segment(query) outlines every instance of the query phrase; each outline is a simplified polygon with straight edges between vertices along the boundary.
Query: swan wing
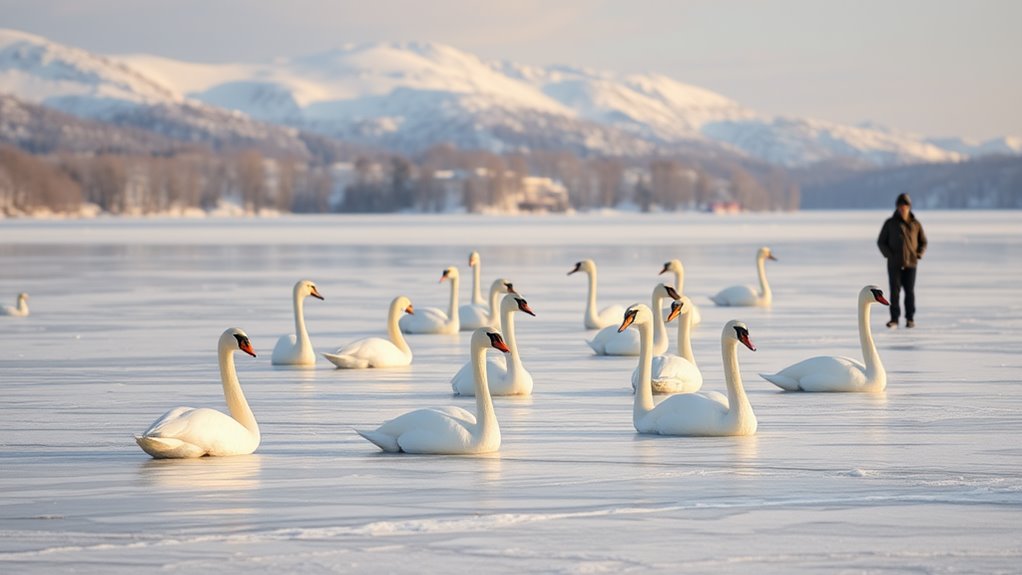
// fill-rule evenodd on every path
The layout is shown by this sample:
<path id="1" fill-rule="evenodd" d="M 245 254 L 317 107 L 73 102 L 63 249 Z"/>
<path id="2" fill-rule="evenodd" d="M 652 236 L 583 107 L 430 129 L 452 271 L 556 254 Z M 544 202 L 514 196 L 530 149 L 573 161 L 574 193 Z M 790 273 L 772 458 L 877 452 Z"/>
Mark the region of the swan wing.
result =
<path id="1" fill-rule="evenodd" d="M 673 395 L 666 398 L 644 417 L 640 425 L 650 431 L 638 430 L 648 433 L 656 433 L 666 435 L 702 436 L 727 434 L 727 419 L 729 408 L 727 397 L 717 392 L 702 392 Z"/>
<path id="2" fill-rule="evenodd" d="M 700 370 L 693 364 L 684 358 L 676 355 L 663 355 L 652 358 L 652 388 L 654 394 L 693 393 L 701 388 L 703 379 Z M 639 369 L 637 368 L 633 371 L 632 380 L 633 393 L 637 388 L 639 377 Z"/>
<path id="3" fill-rule="evenodd" d="M 497 391 L 503 389 L 508 374 L 508 370 L 505 356 L 487 356 L 486 362 L 487 382 L 492 395 L 502 395 Z M 455 395 L 474 396 L 475 392 L 474 370 L 471 361 L 465 363 L 451 379 L 452 389 Z"/>
<path id="4" fill-rule="evenodd" d="M 399 323 L 399 327 L 403 333 L 437 333 L 445 327 L 449 320 L 446 312 L 437 308 L 425 308 L 421 310 L 416 309 L 414 315 L 405 315 L 400 318 Z"/>
<path id="5" fill-rule="evenodd" d="M 736 285 L 724 289 L 709 298 L 719 306 L 756 306 L 759 301 L 759 295 L 756 289 L 750 286 L 744 285 Z"/>
<path id="6" fill-rule="evenodd" d="M 475 416 L 463 409 L 452 407 L 438 409 L 434 408 L 420 409 L 402 415 L 385 423 L 372 432 L 359 432 L 362 436 L 389 452 L 396 444 L 397 450 L 412 453 L 464 453 L 471 449 L 473 438 L 471 427 L 475 425 Z"/>
<path id="7" fill-rule="evenodd" d="M 489 327 L 493 323 L 489 314 L 489 309 L 488 305 L 467 304 L 459 307 L 460 331 L 472 331 L 481 327 Z"/>
<path id="8" fill-rule="evenodd" d="M 625 311 L 625 308 L 619 305 L 613 305 L 603 308 L 597 315 L 597 319 L 601 325 L 600 327 L 614 325 L 615 327 L 621 323 L 622 317 Z"/>
<path id="9" fill-rule="evenodd" d="M 341 348 L 332 354 L 321 354 L 339 368 L 357 368 L 405 366 L 411 364 L 411 355 L 403 352 L 388 339 L 377 337 L 370 337 L 357 340 Z"/>
<path id="10" fill-rule="evenodd" d="M 819 392 L 860 391 L 867 385 L 866 368 L 861 361 L 842 356 L 817 356 L 799 362 L 785 368 L 774 374 L 759 374 L 765 379 L 784 389 L 792 391 L 797 390 Z"/>
<path id="11" fill-rule="evenodd" d="M 258 441 L 253 441 L 254 435 L 237 421 L 228 415 L 215 409 L 205 408 L 178 407 L 169 411 L 158 419 L 142 434 L 142 438 L 171 439 L 194 446 L 203 453 L 199 455 L 230 455 L 250 453 L 258 446 Z"/>
<path id="12" fill-rule="evenodd" d="M 587 342 L 597 355 L 635 356 L 639 355 L 640 339 L 638 331 L 633 329 L 622 332 L 618 332 L 617 326 L 609 326 L 600 330 L 593 339 Z"/>
<path id="13" fill-rule="evenodd" d="M 297 348 L 297 338 L 295 334 L 289 334 L 280 337 L 277 342 L 273 350 L 271 357 L 271 363 L 276 364 L 284 364 L 293 362 L 297 356 L 296 352 Z"/>

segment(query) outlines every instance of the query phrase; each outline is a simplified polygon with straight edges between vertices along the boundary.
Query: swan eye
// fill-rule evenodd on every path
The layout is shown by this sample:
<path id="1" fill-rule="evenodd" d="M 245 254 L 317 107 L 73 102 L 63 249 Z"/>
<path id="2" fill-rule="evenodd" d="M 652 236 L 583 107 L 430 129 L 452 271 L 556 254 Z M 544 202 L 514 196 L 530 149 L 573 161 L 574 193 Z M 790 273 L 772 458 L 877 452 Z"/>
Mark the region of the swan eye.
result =
<path id="1" fill-rule="evenodd" d="M 236 339 L 238 343 L 239 347 L 243 346 L 248 343 L 248 338 L 239 334 L 233 334 Z"/>
<path id="2" fill-rule="evenodd" d="M 749 337 L 749 331 L 744 327 L 735 325 L 734 328 L 737 337 L 740 339 Z"/>

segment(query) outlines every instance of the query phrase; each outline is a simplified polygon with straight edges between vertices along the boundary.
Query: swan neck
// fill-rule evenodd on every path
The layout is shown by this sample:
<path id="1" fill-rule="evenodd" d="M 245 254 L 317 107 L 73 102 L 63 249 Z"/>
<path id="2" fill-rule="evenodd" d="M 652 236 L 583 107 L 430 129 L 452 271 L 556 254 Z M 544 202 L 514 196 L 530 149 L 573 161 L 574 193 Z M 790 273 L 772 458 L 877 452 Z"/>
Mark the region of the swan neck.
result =
<path id="1" fill-rule="evenodd" d="M 881 361 L 872 335 L 870 322 L 871 316 L 870 310 L 871 306 L 869 301 L 864 300 L 859 302 L 858 319 L 858 327 L 860 342 L 864 363 L 866 367 L 866 373 L 867 379 L 871 382 L 877 381 L 878 377 L 882 375 L 885 380 L 886 373 Z"/>
<path id="2" fill-rule="evenodd" d="M 451 287 L 449 302 L 448 318 L 452 321 L 459 318 L 458 301 L 458 293 L 460 282 L 458 276 L 456 275 L 450 279 Z"/>
<path id="3" fill-rule="evenodd" d="M 484 299 L 482 297 L 480 284 L 481 264 L 477 263 L 473 268 L 473 280 L 472 303 L 476 305 L 481 305 L 485 303 Z M 492 313 L 492 306 L 491 308 L 491 315 Z"/>
<path id="4" fill-rule="evenodd" d="M 598 325 L 597 312 L 596 308 L 597 292 L 597 273 L 595 269 L 587 272 L 588 282 L 588 289 L 586 311 L 586 320 L 587 326 L 594 326 Z"/>
<path id="5" fill-rule="evenodd" d="M 680 268 L 674 270 L 675 280 L 675 286 L 673 286 L 679 294 L 684 294 L 684 270 Z"/>
<path id="6" fill-rule="evenodd" d="M 678 355 L 690 362 L 694 367 L 696 364 L 691 342 L 691 328 L 692 314 L 690 309 L 679 318 L 679 322 L 677 335 L 678 341 Z"/>
<path id="7" fill-rule="evenodd" d="M 477 431 L 479 435 L 478 439 L 484 441 L 495 432 L 499 434 L 499 428 L 497 424 L 494 408 L 488 385 L 486 365 L 486 347 L 479 347 L 472 350 L 473 354 L 472 358 L 477 412 Z"/>
<path id="8" fill-rule="evenodd" d="M 400 317 L 404 313 L 404 309 L 396 302 L 392 304 L 388 313 L 387 326 L 388 339 L 405 354 L 410 353 L 410 349 L 400 329 L 399 325 Z"/>
<path id="9" fill-rule="evenodd" d="M 771 289 L 767 280 L 765 268 L 766 257 L 757 257 L 757 268 L 760 287 L 760 297 L 764 299 L 770 299 L 772 295 Z"/>
<path id="10" fill-rule="evenodd" d="M 258 437 L 259 433 L 259 428 L 240 385 L 236 372 L 233 351 L 229 348 L 219 349 L 219 363 L 221 379 L 225 399 L 231 416 L 247 429 Z"/>
<path id="11" fill-rule="evenodd" d="M 499 300 L 501 294 L 500 289 L 501 285 L 497 284 L 493 286 L 492 285 L 489 293 L 489 297 L 488 306 L 489 304 L 488 315 L 491 322 L 497 322 L 500 307 Z"/>
<path id="12" fill-rule="evenodd" d="M 301 356 L 307 353 L 311 353 L 311 345 L 305 324 L 304 313 L 304 296 L 296 289 L 293 295 L 293 305 L 295 320 L 295 328 L 297 353 Z"/>
<path id="13" fill-rule="evenodd" d="M 651 310 L 653 310 L 654 320 L 654 348 L 662 352 L 666 351 L 669 344 L 668 339 L 668 334 L 662 308 L 662 304 L 664 297 L 657 288 L 654 292 L 651 298 Z"/>
<path id="14" fill-rule="evenodd" d="M 522 367 L 517 345 L 514 321 L 514 309 L 507 309 L 502 311 L 500 321 L 500 329 L 503 334 L 506 343 L 510 351 L 509 353 L 510 359 L 508 363 L 508 369 L 509 375 L 513 374 Z"/>
<path id="15" fill-rule="evenodd" d="M 738 359 L 738 342 L 730 338 L 722 338 L 721 344 L 723 364 L 729 404 L 729 416 L 742 420 L 747 414 L 751 414 L 751 408 L 743 384 Z"/>
<path id="16" fill-rule="evenodd" d="M 652 373 L 653 345 L 652 338 L 652 327 L 648 322 L 638 326 L 640 336 L 639 375 L 639 380 L 634 399 L 633 410 L 633 423 L 637 426 L 640 419 L 653 410 L 654 406 L 651 377 Z"/>

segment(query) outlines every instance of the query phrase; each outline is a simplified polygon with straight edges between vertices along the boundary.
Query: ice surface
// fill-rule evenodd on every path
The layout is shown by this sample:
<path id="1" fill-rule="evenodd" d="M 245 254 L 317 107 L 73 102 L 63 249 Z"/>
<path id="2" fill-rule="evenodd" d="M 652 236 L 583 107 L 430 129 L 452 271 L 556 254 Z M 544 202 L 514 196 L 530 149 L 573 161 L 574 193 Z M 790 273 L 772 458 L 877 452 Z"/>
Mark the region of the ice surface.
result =
<path id="1" fill-rule="evenodd" d="M 792 573 L 843 572 L 1008 573 L 1022 565 L 1022 431 L 1020 254 L 1022 230 L 1017 212 L 920 212 L 931 243 L 918 276 L 918 329 L 885 330 L 885 309 L 874 305 L 872 325 L 890 382 L 886 394 L 784 394 L 755 375 L 819 353 L 858 355 L 854 298 L 865 283 L 887 284 L 875 237 L 886 211 L 739 216 L 614 214 L 523 218 L 458 216 L 296 217 L 262 220 L 0 221 L 0 301 L 9 304 L 20 290 L 32 295 L 29 318 L 0 318 L 0 573 L 284 572 L 393 573 L 452 572 L 519 573 L 669 572 Z M 483 457 L 387 456 L 352 432 L 418 407 L 456 405 L 472 409 L 474 399 L 451 397 L 448 379 L 467 358 L 467 336 L 409 336 L 416 360 L 408 369 L 342 372 L 321 359 L 314 370 L 272 368 L 268 356 L 277 337 L 292 330 L 290 287 L 301 276 L 315 280 L 327 300 L 306 302 L 305 313 L 313 344 L 325 352 L 363 335 L 383 334 L 388 302 L 402 292 L 418 306 L 446 306 L 448 287 L 437 282 L 444 266 L 464 264 L 471 248 L 481 250 L 485 280 L 508 276 L 538 314 L 516 322 L 522 358 L 536 381 L 534 397 L 495 399 L 504 439 L 500 453 Z M 599 262 L 599 305 L 644 303 L 664 261 L 678 256 L 686 264 L 686 293 L 701 305 L 703 321 L 693 332 L 693 347 L 708 389 L 723 390 L 719 328 L 732 317 L 745 320 L 759 352 L 740 352 L 743 376 L 761 426 L 753 438 L 639 437 L 631 426 L 630 379 L 634 358 L 593 357 L 581 326 L 586 282 L 565 273 L 586 256 Z M 189 461 L 153 461 L 130 438 L 177 404 L 224 408 L 216 367 L 215 340 L 229 325 L 246 329 L 260 357 L 238 356 L 239 375 L 262 429 L 263 443 L 253 456 Z M 706 297 L 729 284 L 755 282 L 754 255 L 759 245 L 770 245 L 780 261 L 767 264 L 775 302 L 772 310 L 713 308 Z"/>

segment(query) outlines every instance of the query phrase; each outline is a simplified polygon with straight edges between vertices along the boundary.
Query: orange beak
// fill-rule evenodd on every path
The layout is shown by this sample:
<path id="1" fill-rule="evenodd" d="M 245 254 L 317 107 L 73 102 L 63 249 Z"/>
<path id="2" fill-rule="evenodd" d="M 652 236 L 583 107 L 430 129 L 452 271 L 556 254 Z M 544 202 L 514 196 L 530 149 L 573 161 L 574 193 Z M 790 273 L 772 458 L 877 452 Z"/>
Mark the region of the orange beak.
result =
<path id="1" fill-rule="evenodd" d="M 318 299 L 323 300 L 325 299 L 318 291 L 314 286 L 311 291 L 310 295 Z"/>
<path id="2" fill-rule="evenodd" d="M 414 310 L 413 305 L 409 304 L 405 309 L 405 313 L 412 315 L 414 315 Z"/>
<path id="3" fill-rule="evenodd" d="M 239 343 L 239 349 L 253 357 L 257 357 L 255 352 L 250 343 L 246 342 Z"/>
<path id="4" fill-rule="evenodd" d="M 622 332 L 630 326 L 634 322 L 635 316 L 635 312 L 631 313 L 628 313 L 624 318 L 623 322 L 618 329 L 618 333 Z"/>
<path id="5" fill-rule="evenodd" d="M 679 316 L 682 310 L 682 304 L 672 304 L 671 309 L 668 316 L 665 321 L 670 322 Z"/>

